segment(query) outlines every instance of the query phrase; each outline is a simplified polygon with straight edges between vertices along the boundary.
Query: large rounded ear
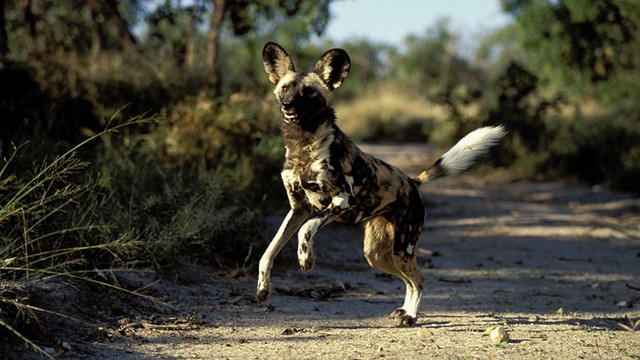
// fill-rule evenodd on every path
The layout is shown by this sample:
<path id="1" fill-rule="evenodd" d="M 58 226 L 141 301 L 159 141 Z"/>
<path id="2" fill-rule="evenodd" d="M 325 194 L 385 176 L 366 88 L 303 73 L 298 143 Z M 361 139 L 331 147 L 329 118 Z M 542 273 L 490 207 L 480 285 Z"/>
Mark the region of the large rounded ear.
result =
<path id="1" fill-rule="evenodd" d="M 350 67 L 350 59 L 347 53 L 341 49 L 331 49 L 322 55 L 319 60 L 315 63 L 314 70 L 322 79 L 329 89 L 334 90 L 340 86 L 349 73 Z"/>
<path id="2" fill-rule="evenodd" d="M 268 75 L 270 80 L 273 84 L 277 84 L 281 78 L 285 76 L 289 72 L 295 72 L 294 64 L 291 58 L 281 46 L 273 42 L 267 42 L 263 49 L 263 62 L 264 68 Z"/>

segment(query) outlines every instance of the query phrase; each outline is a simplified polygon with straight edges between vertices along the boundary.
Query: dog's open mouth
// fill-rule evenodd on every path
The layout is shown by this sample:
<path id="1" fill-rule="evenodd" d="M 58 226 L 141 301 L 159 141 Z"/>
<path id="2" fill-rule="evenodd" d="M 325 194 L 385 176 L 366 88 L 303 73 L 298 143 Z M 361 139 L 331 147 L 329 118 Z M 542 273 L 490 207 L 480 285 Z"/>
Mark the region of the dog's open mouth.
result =
<path id="1" fill-rule="evenodd" d="M 299 116 L 298 112 L 294 110 L 288 110 L 282 109 L 282 111 L 284 118 L 285 122 L 289 123 L 294 122 L 298 122 Z"/>

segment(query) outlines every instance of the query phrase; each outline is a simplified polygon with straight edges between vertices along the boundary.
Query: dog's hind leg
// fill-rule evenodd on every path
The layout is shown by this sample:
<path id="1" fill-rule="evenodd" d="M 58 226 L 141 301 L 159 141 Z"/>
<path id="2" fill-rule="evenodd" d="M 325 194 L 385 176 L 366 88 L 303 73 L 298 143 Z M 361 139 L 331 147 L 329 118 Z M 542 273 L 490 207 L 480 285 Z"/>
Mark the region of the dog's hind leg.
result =
<path id="1" fill-rule="evenodd" d="M 311 213 L 311 210 L 293 209 L 288 213 L 276 234 L 272 240 L 261 258 L 259 265 L 259 271 L 257 287 L 257 302 L 264 302 L 270 297 L 271 293 L 270 272 L 275 258 L 289 240 L 309 217 Z"/>
<path id="2" fill-rule="evenodd" d="M 386 219 L 382 217 L 377 217 L 366 221 L 365 226 L 364 254 L 369 264 L 373 267 L 386 273 L 400 277 L 403 280 L 407 280 L 394 265 L 392 253 L 393 247 L 394 225 Z"/>
<path id="3" fill-rule="evenodd" d="M 421 232 L 421 226 L 417 225 L 410 231 L 406 229 L 400 229 L 390 221 L 382 217 L 370 219 L 365 225 L 365 237 L 364 252 L 367 260 L 371 266 L 389 274 L 397 276 L 406 283 L 406 291 L 403 306 L 392 312 L 391 316 L 398 319 L 401 326 L 413 325 L 416 321 L 418 309 L 422 293 L 424 279 L 417 265 L 415 254 L 415 248 L 417 240 Z M 409 244 L 401 251 L 398 244 Z M 408 236 L 414 236 L 413 241 L 409 241 Z"/>
<path id="4" fill-rule="evenodd" d="M 404 237 L 415 237 L 415 240 L 409 240 L 410 245 L 402 250 L 398 250 L 394 245 L 393 257 L 394 265 L 408 281 L 405 281 L 407 288 L 405 300 L 403 306 L 392 313 L 400 320 L 400 325 L 411 325 L 415 324 L 424 286 L 424 278 L 418 266 L 415 251 L 416 241 L 420 237 L 413 234 L 403 233 L 397 236 Z M 400 240 L 396 236 L 395 241 Z"/>

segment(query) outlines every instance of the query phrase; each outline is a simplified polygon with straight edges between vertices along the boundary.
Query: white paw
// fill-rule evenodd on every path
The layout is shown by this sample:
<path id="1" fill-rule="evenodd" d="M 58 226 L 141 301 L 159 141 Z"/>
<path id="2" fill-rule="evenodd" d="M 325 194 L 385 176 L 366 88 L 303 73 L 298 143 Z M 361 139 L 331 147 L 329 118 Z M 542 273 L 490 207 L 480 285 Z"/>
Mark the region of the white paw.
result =
<path id="1" fill-rule="evenodd" d="M 256 297 L 258 303 L 262 303 L 266 301 L 270 298 L 271 294 L 271 288 L 270 284 L 266 283 L 260 283 L 257 290 Z"/>
<path id="2" fill-rule="evenodd" d="M 313 253 L 305 252 L 299 252 L 298 255 L 299 264 L 302 271 L 306 273 L 315 267 L 316 259 L 314 254 Z"/>

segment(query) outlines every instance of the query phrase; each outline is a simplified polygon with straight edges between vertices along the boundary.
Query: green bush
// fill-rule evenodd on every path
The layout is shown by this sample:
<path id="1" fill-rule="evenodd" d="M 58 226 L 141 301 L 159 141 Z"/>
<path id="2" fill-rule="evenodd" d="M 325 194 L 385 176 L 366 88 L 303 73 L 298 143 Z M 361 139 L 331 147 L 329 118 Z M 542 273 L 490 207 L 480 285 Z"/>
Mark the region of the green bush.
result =
<path id="1" fill-rule="evenodd" d="M 111 231 L 114 237 L 129 236 L 139 240 L 144 251 L 138 258 L 152 262 L 155 268 L 173 268 L 185 263 L 195 263 L 215 265 L 234 266 L 241 263 L 252 245 L 260 238 L 258 230 L 262 225 L 259 211 L 245 203 L 230 186 L 232 177 L 210 169 L 198 175 L 185 169 L 170 168 L 151 153 L 144 150 L 144 144 L 138 143 L 110 151 L 99 163 L 101 170 L 100 186 L 110 195 L 105 205 L 112 210 L 105 213 L 106 220 L 111 226 Z"/>
<path id="2" fill-rule="evenodd" d="M 141 241 L 148 252 L 146 256 L 159 267 L 167 266 L 172 267 L 185 260 L 214 264 L 234 265 L 242 260 L 260 237 L 262 223 L 259 209 L 272 205 L 274 199 L 281 203 L 285 198 L 278 175 L 282 165 L 284 152 L 278 127 L 279 119 L 271 102 L 246 94 L 236 94 L 223 101 L 215 101 L 205 95 L 190 98 L 174 107 L 171 112 L 155 118 L 145 131 L 134 131 L 122 137 L 105 137 L 97 166 L 101 175 L 100 184 L 110 196 L 109 222 L 118 228 L 114 236 L 127 233 L 132 234 Z"/>
<path id="3" fill-rule="evenodd" d="M 571 176 L 590 184 L 599 184 L 622 190 L 640 193 L 640 107 L 636 106 L 618 109 L 604 115 L 564 122 L 554 129 L 553 139 L 547 150 L 549 156 L 540 166 L 540 170 L 554 177 Z"/>
<path id="4" fill-rule="evenodd" d="M 279 173 L 285 156 L 279 129 L 279 117 L 271 101 L 248 93 L 238 93 L 224 99 L 213 100 L 202 94 L 175 106 L 170 114 L 160 121 L 147 138 L 148 150 L 157 154 L 160 162 L 173 168 L 200 174 L 213 170 L 232 178 L 229 183 L 232 188 L 253 201 L 258 201 L 276 183 L 280 184 Z"/>

